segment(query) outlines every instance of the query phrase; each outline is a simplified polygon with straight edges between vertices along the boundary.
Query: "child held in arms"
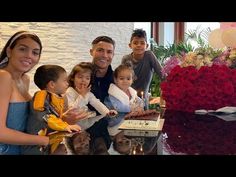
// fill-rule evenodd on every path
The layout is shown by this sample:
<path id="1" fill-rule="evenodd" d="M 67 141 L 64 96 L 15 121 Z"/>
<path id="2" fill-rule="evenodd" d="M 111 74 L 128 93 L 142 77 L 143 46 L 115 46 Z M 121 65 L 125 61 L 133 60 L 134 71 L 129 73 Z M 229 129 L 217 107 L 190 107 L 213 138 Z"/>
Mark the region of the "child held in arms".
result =
<path id="1" fill-rule="evenodd" d="M 134 111 L 142 111 L 144 108 L 144 104 L 143 100 L 139 97 L 138 98 L 136 90 L 131 87 L 134 77 L 134 72 L 131 66 L 129 65 L 119 65 L 115 70 L 113 74 L 115 84 L 111 83 L 108 92 L 109 96 L 105 98 L 104 104 L 105 103 L 110 109 L 114 109 L 119 112 L 119 116 L 115 119 L 110 119 L 109 122 L 109 126 L 113 126 L 119 123 L 122 119 L 124 114 Z"/>
<path id="2" fill-rule="evenodd" d="M 41 65 L 36 71 L 34 77 L 34 83 L 42 90 L 35 92 L 33 99 L 30 104 L 31 108 L 27 126 L 27 132 L 32 134 L 36 134 L 44 136 L 48 135 L 53 132 L 58 131 L 65 131 L 70 132 L 77 131 L 81 131 L 81 127 L 77 124 L 71 125 L 64 121 L 63 120 L 63 114 L 66 108 L 64 102 L 64 97 L 62 96 L 66 91 L 68 87 L 67 74 L 64 68 L 60 66 L 56 65 Z M 47 154 L 49 153 L 48 149 L 42 152 L 38 146 L 26 146 L 24 150 L 24 154 Z M 55 145 L 51 149 L 51 154 L 55 150 L 57 145 L 60 143 L 55 139 L 53 144 Z"/>

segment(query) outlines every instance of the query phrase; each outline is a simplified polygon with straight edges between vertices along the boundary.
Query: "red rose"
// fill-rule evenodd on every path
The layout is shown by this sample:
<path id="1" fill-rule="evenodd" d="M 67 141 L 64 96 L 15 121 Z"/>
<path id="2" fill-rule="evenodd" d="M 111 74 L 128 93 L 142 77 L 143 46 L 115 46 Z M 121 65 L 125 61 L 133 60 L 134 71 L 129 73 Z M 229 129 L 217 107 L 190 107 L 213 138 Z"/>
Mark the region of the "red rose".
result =
<path id="1" fill-rule="evenodd" d="M 235 102 L 236 94 L 236 71 L 233 69 L 231 69 L 224 65 L 211 65 L 213 67 L 203 66 L 198 70 L 191 66 L 186 67 L 182 68 L 179 66 L 174 67 L 169 74 L 164 82 L 161 83 L 161 89 L 163 94 L 163 98 L 166 102 L 167 109 L 178 110 L 190 112 L 193 112 L 198 109 L 217 109 L 221 107 L 228 106 L 236 106 L 236 100 Z"/>

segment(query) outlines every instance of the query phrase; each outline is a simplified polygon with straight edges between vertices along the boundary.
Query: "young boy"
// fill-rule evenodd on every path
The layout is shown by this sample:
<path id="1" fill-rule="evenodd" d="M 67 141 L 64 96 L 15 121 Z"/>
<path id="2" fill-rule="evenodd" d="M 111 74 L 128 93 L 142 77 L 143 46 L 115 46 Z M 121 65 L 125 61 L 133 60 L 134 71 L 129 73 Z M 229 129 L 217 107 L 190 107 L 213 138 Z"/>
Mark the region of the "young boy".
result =
<path id="1" fill-rule="evenodd" d="M 64 102 L 64 98 L 62 96 L 66 91 L 68 87 L 67 74 L 64 68 L 60 66 L 56 65 L 41 65 L 36 71 L 34 78 L 35 83 L 41 90 L 36 92 L 30 105 L 31 107 L 30 115 L 29 115 L 27 127 L 27 132 L 32 134 L 36 134 L 44 136 L 54 131 L 66 131 L 70 132 L 75 131 L 79 131 L 81 130 L 80 126 L 76 124 L 74 125 L 70 125 L 63 120 L 63 114 L 65 110 Z M 27 154 L 42 154 L 37 146 L 26 146 L 24 153 Z M 55 150 L 57 145 L 59 145 L 58 141 L 56 146 L 54 143 L 53 150 L 51 146 L 51 153 L 54 149 Z"/>
<path id="2" fill-rule="evenodd" d="M 142 29 L 135 29 L 132 34 L 129 45 L 133 52 L 127 55 L 123 56 L 122 60 L 122 64 L 129 64 L 133 67 L 135 74 L 135 79 L 132 85 L 130 86 L 133 88 L 137 91 L 139 97 L 145 98 L 146 101 L 145 106 L 147 109 L 148 105 L 148 92 L 151 81 L 152 80 L 153 72 L 157 73 L 158 76 L 161 77 L 161 66 L 153 52 L 149 50 L 147 50 L 148 46 L 146 32 Z"/>

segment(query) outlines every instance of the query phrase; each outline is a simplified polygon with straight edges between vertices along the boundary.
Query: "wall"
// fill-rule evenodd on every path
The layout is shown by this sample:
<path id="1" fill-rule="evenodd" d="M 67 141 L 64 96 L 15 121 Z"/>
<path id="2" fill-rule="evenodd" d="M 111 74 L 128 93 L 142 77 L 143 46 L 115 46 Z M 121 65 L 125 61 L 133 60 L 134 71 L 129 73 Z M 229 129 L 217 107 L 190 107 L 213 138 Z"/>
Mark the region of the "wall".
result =
<path id="1" fill-rule="evenodd" d="M 43 50 L 40 62 L 36 67 L 31 70 L 29 74 L 31 78 L 30 94 L 33 94 L 38 88 L 34 85 L 33 80 L 33 75 L 35 71 L 40 65 L 45 64 L 57 64 L 63 66 L 69 73 L 73 66 L 82 61 L 92 61 L 89 51 L 91 47 L 91 43 L 93 39 L 100 35 L 107 35 L 113 38 L 116 42 L 116 46 L 115 55 L 113 59 L 112 66 L 114 68 L 120 64 L 122 56 L 127 53 L 131 52 L 128 45 L 132 31 L 134 27 L 134 23 L 132 22 L 89 22 L 37 22 L 0 22 L 0 48 L 2 49 L 5 44 L 10 37 L 16 32 L 20 30 L 29 30 L 37 34 L 40 38 L 43 44 Z"/>

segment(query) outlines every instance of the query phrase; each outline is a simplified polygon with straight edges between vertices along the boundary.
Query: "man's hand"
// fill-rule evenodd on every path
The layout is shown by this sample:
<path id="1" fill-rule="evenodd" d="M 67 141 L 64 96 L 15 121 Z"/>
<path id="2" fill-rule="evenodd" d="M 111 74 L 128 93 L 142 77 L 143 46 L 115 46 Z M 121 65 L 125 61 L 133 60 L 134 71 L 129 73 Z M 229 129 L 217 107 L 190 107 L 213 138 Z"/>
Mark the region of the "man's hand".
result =
<path id="1" fill-rule="evenodd" d="M 75 124 L 73 125 L 69 125 L 64 129 L 67 131 L 71 133 L 73 132 L 71 131 L 81 131 L 81 127 L 79 125 Z"/>
<path id="2" fill-rule="evenodd" d="M 75 124 L 80 120 L 86 118 L 87 114 L 86 111 L 80 111 L 76 108 L 72 108 L 68 109 L 65 113 L 64 112 L 62 117 L 63 119 L 63 120 L 67 122 L 67 123 L 71 125 Z"/>
<path id="3" fill-rule="evenodd" d="M 116 117 L 118 114 L 119 113 L 115 110 L 110 110 L 108 114 L 107 115 L 112 118 Z"/>

